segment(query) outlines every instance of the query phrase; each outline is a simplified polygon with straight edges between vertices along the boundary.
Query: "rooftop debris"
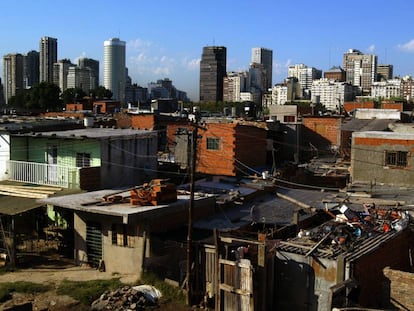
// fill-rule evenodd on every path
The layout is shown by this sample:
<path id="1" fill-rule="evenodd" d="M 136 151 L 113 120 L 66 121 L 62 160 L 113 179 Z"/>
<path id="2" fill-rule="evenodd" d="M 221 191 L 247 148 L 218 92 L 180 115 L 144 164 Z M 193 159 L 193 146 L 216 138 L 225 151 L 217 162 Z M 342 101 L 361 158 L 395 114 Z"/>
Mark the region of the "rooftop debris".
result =
<path id="1" fill-rule="evenodd" d="M 295 238 L 285 241 L 281 241 L 279 245 L 283 250 L 294 251 L 301 253 L 307 256 L 318 254 L 324 257 L 335 257 L 341 253 L 353 250 L 362 242 L 370 238 L 374 238 L 380 235 L 384 235 L 404 230 L 408 226 L 409 220 L 409 214 L 405 211 L 396 208 L 384 209 L 380 209 L 376 208 L 375 204 L 364 204 L 362 210 L 359 211 L 353 210 L 345 204 L 341 204 L 337 211 L 327 211 L 332 217 L 332 219 L 317 227 L 309 230 L 301 229 Z"/>

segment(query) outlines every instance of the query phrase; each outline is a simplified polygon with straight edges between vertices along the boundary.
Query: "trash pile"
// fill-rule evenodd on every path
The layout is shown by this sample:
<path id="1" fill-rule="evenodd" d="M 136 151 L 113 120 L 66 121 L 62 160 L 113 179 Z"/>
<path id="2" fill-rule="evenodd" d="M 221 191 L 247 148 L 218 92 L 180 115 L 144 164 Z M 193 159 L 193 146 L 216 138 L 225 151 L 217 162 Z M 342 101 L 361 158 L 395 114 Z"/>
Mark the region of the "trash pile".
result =
<path id="1" fill-rule="evenodd" d="M 134 310 L 145 310 L 149 307 L 157 307 L 159 298 L 162 296 L 161 292 L 156 288 L 150 285 L 140 285 L 138 286 L 125 286 L 120 288 L 113 291 L 108 291 L 102 294 L 101 297 L 94 301 L 91 306 L 91 310 L 99 311 L 102 310 L 115 310 L 119 311 Z"/>
<path id="2" fill-rule="evenodd" d="M 338 209 L 339 213 L 336 214 L 331 211 L 325 210 L 333 219 L 314 229 L 310 230 L 300 230 L 297 236 L 300 240 L 306 240 L 316 242 L 316 247 L 310 249 L 315 251 L 317 247 L 329 244 L 332 249 L 339 248 L 345 251 L 349 251 L 360 241 L 379 234 L 386 234 L 392 231 L 401 231 L 407 227 L 409 223 L 409 216 L 406 212 L 395 208 L 389 209 L 377 209 L 374 204 L 363 204 L 363 209 L 359 211 L 353 210 L 343 203 Z"/>

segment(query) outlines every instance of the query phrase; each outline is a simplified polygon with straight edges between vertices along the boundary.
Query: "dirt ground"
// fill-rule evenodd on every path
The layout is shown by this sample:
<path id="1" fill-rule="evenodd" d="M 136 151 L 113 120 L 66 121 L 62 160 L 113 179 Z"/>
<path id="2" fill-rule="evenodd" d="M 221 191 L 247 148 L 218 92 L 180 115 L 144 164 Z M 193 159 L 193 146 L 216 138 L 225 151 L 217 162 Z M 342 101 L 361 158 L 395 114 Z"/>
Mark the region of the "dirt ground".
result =
<path id="1" fill-rule="evenodd" d="M 59 264 L 53 264 L 39 265 L 34 267 L 21 269 L 11 272 L 0 274 L 0 285 L 6 282 L 27 281 L 37 283 L 52 285 L 53 289 L 47 292 L 35 295 L 31 294 L 22 294 L 16 293 L 10 300 L 0 304 L 0 310 L 16 305 L 19 305 L 27 302 L 31 302 L 33 306 L 33 310 L 40 311 L 44 311 L 48 310 L 53 311 L 83 311 L 89 310 L 89 307 L 84 306 L 69 296 L 57 295 L 56 289 L 61 282 L 65 282 L 65 280 L 82 281 L 104 279 L 111 279 L 119 276 L 121 282 L 128 284 L 133 285 L 138 281 L 138 276 L 133 274 L 114 274 L 107 272 L 101 272 L 94 268 L 77 266 L 70 263 L 65 263 L 59 262 Z M 160 305 L 159 310 L 169 310 L 180 311 L 193 310 L 192 308 L 176 305 Z"/>

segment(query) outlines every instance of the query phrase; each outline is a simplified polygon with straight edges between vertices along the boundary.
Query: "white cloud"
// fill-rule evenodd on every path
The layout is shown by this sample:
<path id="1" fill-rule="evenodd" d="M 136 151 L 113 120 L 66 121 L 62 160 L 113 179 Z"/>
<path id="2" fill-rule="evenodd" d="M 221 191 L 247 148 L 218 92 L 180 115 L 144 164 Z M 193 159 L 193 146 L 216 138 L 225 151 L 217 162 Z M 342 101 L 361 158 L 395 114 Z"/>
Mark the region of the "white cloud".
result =
<path id="1" fill-rule="evenodd" d="M 141 50 L 145 50 L 149 48 L 153 45 L 153 43 L 149 41 L 145 41 L 141 39 L 138 38 L 138 39 L 128 41 L 126 47 L 129 50 L 136 50 L 140 51 Z"/>
<path id="2" fill-rule="evenodd" d="M 190 59 L 184 58 L 181 63 L 183 67 L 191 71 L 198 70 L 199 70 L 200 63 L 201 59 L 199 58 L 194 59 Z"/>
<path id="3" fill-rule="evenodd" d="M 370 53 L 374 53 L 375 49 L 375 45 L 373 44 L 371 45 L 367 48 L 368 53 L 369 52 Z"/>
<path id="4" fill-rule="evenodd" d="M 414 39 L 411 39 L 411 40 L 403 44 L 399 44 L 398 47 L 400 50 L 408 52 L 414 52 Z"/>

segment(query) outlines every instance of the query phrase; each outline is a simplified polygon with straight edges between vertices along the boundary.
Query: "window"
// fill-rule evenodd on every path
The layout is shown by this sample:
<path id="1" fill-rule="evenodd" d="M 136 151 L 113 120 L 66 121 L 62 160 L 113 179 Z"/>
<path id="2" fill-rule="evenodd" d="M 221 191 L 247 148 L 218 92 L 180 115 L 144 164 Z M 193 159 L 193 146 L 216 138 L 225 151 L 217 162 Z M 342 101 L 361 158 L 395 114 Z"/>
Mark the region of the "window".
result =
<path id="1" fill-rule="evenodd" d="M 114 245 L 123 246 L 127 246 L 127 239 L 126 229 L 124 225 L 117 224 L 113 224 L 112 227 L 112 244 Z"/>
<path id="2" fill-rule="evenodd" d="M 385 165 L 389 166 L 400 167 L 405 167 L 407 166 L 408 152 L 402 151 L 386 151 L 385 156 Z"/>
<path id="3" fill-rule="evenodd" d="M 76 167 L 90 167 L 90 153 L 77 153 L 76 156 Z"/>
<path id="4" fill-rule="evenodd" d="M 220 138 L 207 138 L 207 150 L 219 150 L 220 148 Z"/>
<path id="5" fill-rule="evenodd" d="M 293 115 L 294 116 L 290 115 L 285 115 L 284 118 L 284 122 L 287 123 L 294 122 L 296 121 L 296 117 Z"/>

